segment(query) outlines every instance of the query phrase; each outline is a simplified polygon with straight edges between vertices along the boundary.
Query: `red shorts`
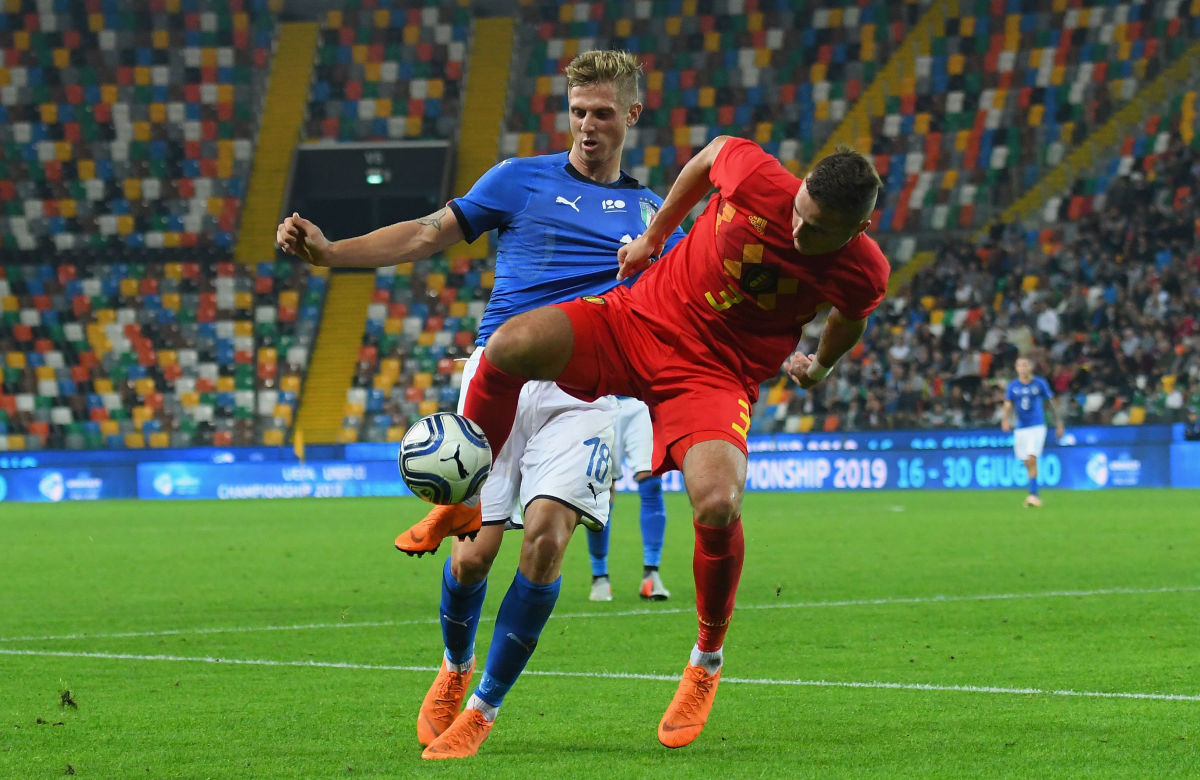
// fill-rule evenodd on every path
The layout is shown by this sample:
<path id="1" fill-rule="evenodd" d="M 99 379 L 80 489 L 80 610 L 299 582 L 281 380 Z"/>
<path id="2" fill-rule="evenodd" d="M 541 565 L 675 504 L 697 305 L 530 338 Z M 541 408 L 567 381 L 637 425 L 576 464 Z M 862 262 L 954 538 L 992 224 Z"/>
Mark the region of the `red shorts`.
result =
<path id="1" fill-rule="evenodd" d="M 664 329 L 661 321 L 649 322 L 627 305 L 627 288 L 618 287 L 601 297 L 589 296 L 557 305 L 569 316 L 575 337 L 572 358 L 557 381 L 564 390 L 588 401 L 609 394 L 638 397 L 648 405 L 654 429 L 653 469 L 656 474 L 679 468 L 688 448 L 702 441 L 727 440 L 746 454 L 752 404 L 757 395 L 757 386 L 750 390 L 743 379 L 717 361 L 696 339 L 675 329 Z"/>

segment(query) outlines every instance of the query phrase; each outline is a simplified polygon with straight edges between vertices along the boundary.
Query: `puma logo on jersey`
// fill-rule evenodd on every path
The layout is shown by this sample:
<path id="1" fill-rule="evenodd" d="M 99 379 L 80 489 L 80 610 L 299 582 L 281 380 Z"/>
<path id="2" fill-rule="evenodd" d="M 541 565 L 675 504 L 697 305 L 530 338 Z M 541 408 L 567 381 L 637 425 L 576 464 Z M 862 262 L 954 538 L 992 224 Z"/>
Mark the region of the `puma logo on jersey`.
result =
<path id="1" fill-rule="evenodd" d="M 562 196 L 557 196 L 555 202 L 557 204 L 562 204 L 570 206 L 576 213 L 579 213 L 579 207 L 576 205 L 583 196 L 579 196 L 573 201 L 568 200 Z"/>

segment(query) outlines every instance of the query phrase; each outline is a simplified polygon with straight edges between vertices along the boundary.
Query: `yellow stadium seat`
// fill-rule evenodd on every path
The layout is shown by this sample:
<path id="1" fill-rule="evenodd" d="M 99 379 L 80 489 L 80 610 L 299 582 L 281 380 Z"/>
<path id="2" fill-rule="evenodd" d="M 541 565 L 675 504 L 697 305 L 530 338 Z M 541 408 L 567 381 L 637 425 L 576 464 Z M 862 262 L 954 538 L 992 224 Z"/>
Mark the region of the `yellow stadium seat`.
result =
<path id="1" fill-rule="evenodd" d="M 358 442 L 359 433 L 357 428 L 344 427 L 339 431 L 338 438 L 338 443 L 345 444 Z"/>
<path id="2" fill-rule="evenodd" d="M 181 405 L 185 408 L 193 408 L 199 405 L 200 400 L 199 393 L 195 392 L 186 392 L 179 395 Z"/>
<path id="3" fill-rule="evenodd" d="M 1129 424 L 1134 425 L 1140 425 L 1145 423 L 1146 415 L 1146 411 L 1144 407 L 1140 406 L 1131 406 L 1129 412 Z"/>
<path id="4" fill-rule="evenodd" d="M 401 359 L 395 356 L 384 358 L 380 361 L 379 369 L 380 373 L 384 373 L 397 377 L 401 369 Z"/>
<path id="5" fill-rule="evenodd" d="M 364 413 L 364 404 L 357 402 L 345 402 L 343 416 L 350 417 L 362 417 Z"/>
<path id="6" fill-rule="evenodd" d="M 216 383 L 216 388 L 217 392 L 234 392 L 236 389 L 236 385 L 234 377 L 226 375 L 227 376 L 219 376 Z"/>
<path id="7" fill-rule="evenodd" d="M 149 439 L 149 446 L 152 448 L 165 448 L 170 446 L 170 437 L 169 433 L 162 431 L 157 431 L 150 434 Z"/>
<path id="8" fill-rule="evenodd" d="M 404 426 L 393 426 L 388 428 L 386 439 L 389 442 L 396 442 L 401 441 L 407 430 Z"/>
<path id="9" fill-rule="evenodd" d="M 273 410 L 273 417 L 281 420 L 290 425 L 293 418 L 293 407 L 287 404 L 276 404 Z"/>
<path id="10" fill-rule="evenodd" d="M 381 372 L 374 377 L 372 383 L 373 388 L 386 394 L 389 393 L 396 383 L 397 379 L 396 375 L 392 374 L 386 374 Z"/>
<path id="11" fill-rule="evenodd" d="M 433 346 L 436 338 L 437 333 L 430 331 L 424 331 L 417 336 L 417 345 L 427 347 Z"/>
<path id="12" fill-rule="evenodd" d="M 418 406 L 418 411 L 420 415 L 425 416 L 431 415 L 439 411 L 438 401 L 434 400 L 426 400 L 420 402 Z"/>
<path id="13" fill-rule="evenodd" d="M 35 368 L 35 375 L 37 380 L 42 381 L 54 381 L 56 377 L 54 368 L 50 366 L 39 366 Z"/>
<path id="14" fill-rule="evenodd" d="M 6 363 L 10 368 L 19 369 L 24 369 L 26 366 L 26 356 L 24 352 L 13 351 L 6 354 Z"/>
<path id="15" fill-rule="evenodd" d="M 432 386 L 433 382 L 433 374 L 426 372 L 420 372 L 413 376 L 413 386 L 422 389 L 426 389 Z"/>
<path id="16" fill-rule="evenodd" d="M 468 311 L 467 303 L 463 301 L 453 301 L 449 307 L 449 316 L 454 317 L 463 317 L 467 315 Z"/>
<path id="17" fill-rule="evenodd" d="M 26 442 L 24 436 L 20 434 L 11 434 L 7 436 L 7 450 L 26 450 Z"/>
<path id="18" fill-rule="evenodd" d="M 122 278 L 119 283 L 119 288 L 121 296 L 126 297 L 132 297 L 138 295 L 139 289 L 138 280 L 133 278 Z"/>
<path id="19" fill-rule="evenodd" d="M 296 393 L 299 393 L 301 386 L 301 380 L 300 375 L 290 374 L 283 376 L 280 380 L 280 390 Z"/>
<path id="20" fill-rule="evenodd" d="M 136 393 L 142 396 L 146 396 L 156 391 L 156 386 L 154 378 L 145 377 L 135 381 L 134 389 Z"/>
<path id="21" fill-rule="evenodd" d="M 125 434 L 124 439 L 125 447 L 131 449 L 141 449 L 145 447 L 145 441 L 143 435 L 140 433 L 134 433 L 133 432 Z"/>
<path id="22" fill-rule="evenodd" d="M 263 434 L 263 444 L 269 446 L 278 446 L 283 444 L 285 431 L 278 429 L 267 429 Z"/>
<path id="23" fill-rule="evenodd" d="M 107 378 L 98 378 L 93 381 L 93 388 L 97 394 L 113 393 L 113 387 L 111 379 Z"/>
<path id="24" fill-rule="evenodd" d="M 815 421 L 814 415 L 805 415 L 800 417 L 799 428 L 800 433 L 808 433 L 812 431 Z"/>

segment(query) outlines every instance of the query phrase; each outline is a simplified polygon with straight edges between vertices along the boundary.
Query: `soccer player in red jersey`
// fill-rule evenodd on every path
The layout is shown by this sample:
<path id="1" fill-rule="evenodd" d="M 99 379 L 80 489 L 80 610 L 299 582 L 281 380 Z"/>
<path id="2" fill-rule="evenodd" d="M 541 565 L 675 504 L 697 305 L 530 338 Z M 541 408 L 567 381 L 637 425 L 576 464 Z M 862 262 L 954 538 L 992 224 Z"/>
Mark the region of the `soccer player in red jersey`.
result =
<path id="1" fill-rule="evenodd" d="M 618 279 L 646 270 L 634 286 L 533 310 L 509 320 L 492 336 L 466 398 L 464 414 L 482 425 L 495 452 L 509 435 L 520 387 L 529 379 L 555 380 L 565 391 L 586 399 L 608 394 L 637 396 L 648 404 L 654 422 L 655 473 L 680 467 L 693 509 L 695 536 L 693 567 L 697 593 L 699 633 L 676 694 L 658 727 L 659 740 L 668 747 L 682 747 L 700 735 L 711 709 L 723 662 L 722 648 L 744 559 L 741 506 L 745 482 L 750 414 L 761 384 L 782 367 L 805 390 L 818 384 L 862 337 L 869 314 L 883 299 L 890 266 L 875 241 L 865 234 L 881 182 L 869 158 L 845 147 L 817 162 L 802 180 L 792 175 L 778 160 L 751 141 L 721 135 L 686 164 L 646 233 L 620 249 Z M 713 186 L 717 189 L 688 235 L 662 260 L 652 264 L 672 231 Z M 815 354 L 793 353 L 804 327 L 822 307 L 831 307 Z"/>

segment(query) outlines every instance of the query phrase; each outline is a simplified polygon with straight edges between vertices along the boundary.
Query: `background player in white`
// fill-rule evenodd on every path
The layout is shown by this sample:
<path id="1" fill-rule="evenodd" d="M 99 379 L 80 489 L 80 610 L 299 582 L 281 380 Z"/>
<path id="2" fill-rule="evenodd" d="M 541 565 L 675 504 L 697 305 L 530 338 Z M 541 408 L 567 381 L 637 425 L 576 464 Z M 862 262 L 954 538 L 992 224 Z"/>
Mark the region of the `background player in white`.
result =
<path id="1" fill-rule="evenodd" d="M 640 501 L 640 525 L 643 543 L 643 576 L 639 592 L 640 598 L 648 600 L 667 600 L 671 594 L 663 583 L 659 571 L 666 519 L 661 476 L 652 474 L 653 431 L 648 408 L 644 402 L 630 397 L 619 397 L 614 431 L 613 461 L 614 479 L 619 479 L 627 460 L 638 490 Z M 593 578 L 590 594 L 591 601 L 612 601 L 612 591 L 608 568 L 608 559 L 611 530 L 611 521 L 599 530 L 589 529 L 587 536 Z"/>
<path id="2" fill-rule="evenodd" d="M 1021 356 L 1015 363 L 1017 377 L 1008 384 L 1005 401 L 1002 412 L 1001 427 L 1005 433 L 1012 431 L 1014 436 L 1014 451 L 1016 458 L 1023 461 L 1029 473 L 1029 491 L 1024 506 L 1040 507 L 1041 503 L 1038 493 L 1038 460 L 1042 453 L 1047 432 L 1046 417 L 1047 411 L 1056 428 L 1056 436 L 1061 439 L 1064 434 L 1064 427 L 1061 417 L 1055 408 L 1052 391 L 1045 379 L 1034 375 L 1031 359 Z M 1014 429 L 1009 416 L 1016 409 L 1016 425 Z"/>
<path id="3" fill-rule="evenodd" d="M 489 732 L 500 704 L 531 656 L 560 591 L 562 554 L 578 522 L 598 527 L 608 519 L 613 398 L 585 404 L 546 381 L 522 388 L 513 439 L 500 450 L 477 506 L 439 508 L 396 539 L 396 547 L 413 555 L 436 550 L 443 537 L 458 536 L 442 574 L 441 620 L 445 650 L 442 667 L 418 714 L 418 734 L 426 759 L 473 756 Z M 492 229 L 498 230 L 495 284 L 475 342 L 481 347 L 496 328 L 513 315 L 553 302 L 600 294 L 616 285 L 617 249 L 642 233 L 662 200 L 619 169 L 625 137 L 642 112 L 638 94 L 639 62 L 625 52 L 595 51 L 580 54 L 566 68 L 572 146 L 569 152 L 503 161 L 484 174 L 466 194 L 432 215 L 387 226 L 363 236 L 330 243 L 313 223 L 294 214 L 277 229 L 277 241 L 285 250 L 321 266 L 377 267 L 423 259 L 463 239 L 472 240 Z M 458 712 L 475 667 L 474 641 L 490 570 L 515 505 L 523 508 L 525 528 L 518 570 L 498 612 L 483 679 L 464 710 Z M 477 348 L 463 375 L 462 397 L 483 351 Z M 669 247 L 683 237 L 675 230 Z"/>

